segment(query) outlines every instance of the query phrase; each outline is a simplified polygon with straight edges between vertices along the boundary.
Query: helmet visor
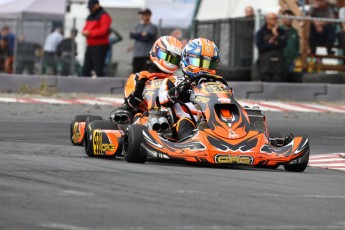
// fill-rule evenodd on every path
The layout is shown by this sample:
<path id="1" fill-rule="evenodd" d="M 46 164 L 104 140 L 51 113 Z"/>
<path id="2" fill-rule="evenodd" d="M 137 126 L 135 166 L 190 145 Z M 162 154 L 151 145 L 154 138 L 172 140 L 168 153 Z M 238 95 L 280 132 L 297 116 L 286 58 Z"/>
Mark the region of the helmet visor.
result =
<path id="1" fill-rule="evenodd" d="M 168 51 L 166 51 L 159 49 L 158 48 L 156 54 L 158 58 L 163 59 L 163 60 L 175 65 L 177 65 L 179 64 L 181 60 L 181 56 L 170 52 Z"/>
<path id="2" fill-rule="evenodd" d="M 188 57 L 189 64 L 197 67 L 212 70 L 217 70 L 218 68 L 219 63 L 219 59 L 207 59 L 199 57 Z"/>

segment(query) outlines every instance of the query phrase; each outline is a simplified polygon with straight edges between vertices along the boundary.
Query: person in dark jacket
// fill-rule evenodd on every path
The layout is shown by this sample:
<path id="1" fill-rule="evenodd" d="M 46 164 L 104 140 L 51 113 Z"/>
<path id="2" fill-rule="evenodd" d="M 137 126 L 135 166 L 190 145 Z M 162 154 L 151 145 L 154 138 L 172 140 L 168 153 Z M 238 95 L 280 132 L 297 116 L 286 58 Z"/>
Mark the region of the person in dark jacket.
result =
<path id="1" fill-rule="evenodd" d="M 297 29 L 294 28 L 292 24 L 292 19 L 285 18 L 282 21 L 281 29 L 282 27 L 286 32 L 286 45 L 283 51 L 284 55 L 284 65 L 285 71 L 289 72 L 293 72 L 295 59 L 299 56 L 299 37 Z M 290 10 L 286 10 L 281 14 L 288 16 L 294 16 L 293 12 Z"/>
<path id="2" fill-rule="evenodd" d="M 83 30 L 82 35 L 86 37 L 87 41 L 87 47 L 85 55 L 83 70 L 83 76 L 90 77 L 93 69 L 98 77 L 104 76 L 104 68 L 106 55 L 109 48 L 109 34 L 111 22 L 112 20 L 108 13 L 101 7 L 98 0 L 88 0 L 88 7 L 90 11 L 90 15 L 88 16 L 87 21 Z"/>
<path id="3" fill-rule="evenodd" d="M 150 55 L 149 53 L 156 39 L 157 35 L 157 30 L 158 32 L 157 26 L 151 23 L 151 17 L 152 13 L 150 9 L 145 9 L 138 12 L 141 17 L 141 21 L 130 34 L 130 38 L 135 40 L 133 51 L 133 59 L 132 64 L 133 68 L 132 73 L 136 73 L 144 70 L 148 70 L 149 65 L 150 61 Z"/>
<path id="4" fill-rule="evenodd" d="M 283 28 L 279 28 L 278 23 L 278 18 L 276 14 L 272 13 L 266 15 L 265 21 L 265 25 L 257 32 L 256 37 L 256 44 L 259 51 L 258 66 L 259 73 L 262 81 L 273 81 L 275 82 L 284 81 L 284 75 L 283 73 L 284 67 L 283 50 L 286 45 L 286 33 Z"/>
<path id="5" fill-rule="evenodd" d="M 16 64 L 15 73 L 18 74 L 23 74 L 25 70 L 26 70 L 28 74 L 35 74 L 35 73 L 36 51 L 41 48 L 38 44 L 31 42 L 29 42 L 25 40 L 25 36 L 21 35 L 23 36 L 19 36 L 18 40 L 16 56 Z"/>
<path id="6" fill-rule="evenodd" d="M 74 74 L 76 69 L 77 64 L 75 58 L 77 54 L 77 44 L 75 41 L 75 39 L 78 33 L 78 29 L 73 29 L 72 28 L 70 37 L 66 38 L 60 42 L 57 48 L 57 55 L 59 58 L 59 63 L 60 69 L 59 71 L 62 76 L 66 76 Z"/>
<path id="7" fill-rule="evenodd" d="M 11 32 L 9 27 L 7 26 L 3 26 L 1 30 L 0 37 L 0 39 L 5 39 L 7 42 L 7 53 L 4 66 L 5 66 L 5 72 L 11 74 L 13 71 L 12 67 L 14 58 L 14 53 L 15 39 L 15 35 Z"/>

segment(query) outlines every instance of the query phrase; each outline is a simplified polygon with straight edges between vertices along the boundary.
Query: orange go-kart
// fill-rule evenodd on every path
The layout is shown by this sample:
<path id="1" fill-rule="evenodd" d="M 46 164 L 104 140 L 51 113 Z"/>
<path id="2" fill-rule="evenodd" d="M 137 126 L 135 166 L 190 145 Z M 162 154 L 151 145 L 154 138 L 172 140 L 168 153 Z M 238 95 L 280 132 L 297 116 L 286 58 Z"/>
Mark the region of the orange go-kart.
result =
<path id="1" fill-rule="evenodd" d="M 198 119 L 194 119 L 191 112 L 185 104 L 177 99 L 175 100 L 187 109 L 196 124 L 196 128 L 190 136 L 181 140 L 175 140 L 173 125 L 176 121 L 172 110 L 161 108 L 158 103 L 153 107 L 148 108 L 147 112 L 126 128 L 123 140 L 123 154 L 127 162 L 143 163 L 149 158 L 180 160 L 187 162 L 253 166 L 265 168 L 276 168 L 282 164 L 287 171 L 303 172 L 306 168 L 309 160 L 310 151 L 308 138 L 303 136 L 294 136 L 290 133 L 284 138 L 269 138 L 265 117 L 258 109 L 243 108 L 235 99 L 225 80 L 213 75 L 200 75 L 193 79 L 190 100 L 198 110 Z M 152 91 L 146 91 L 146 96 L 150 95 L 151 102 L 157 94 Z"/>
<path id="2" fill-rule="evenodd" d="M 89 115 L 78 115 L 74 117 L 70 125 L 70 141 L 75 145 L 84 146 L 86 154 L 91 157 L 95 156 L 102 157 L 107 156 L 109 157 L 122 156 L 122 149 L 123 145 L 122 143 L 125 129 L 130 125 L 139 117 L 146 117 L 146 114 L 156 106 L 156 99 L 158 96 L 158 92 L 164 77 L 153 74 L 148 77 L 143 94 L 144 100 L 137 99 L 140 103 L 140 107 L 135 110 L 139 111 L 147 111 L 143 114 L 139 113 L 133 118 L 132 117 L 136 112 L 134 109 L 132 113 L 120 107 L 114 110 L 113 110 L 108 118 L 103 118 L 99 116 Z M 140 121 L 143 122 L 144 118 L 140 118 Z"/>

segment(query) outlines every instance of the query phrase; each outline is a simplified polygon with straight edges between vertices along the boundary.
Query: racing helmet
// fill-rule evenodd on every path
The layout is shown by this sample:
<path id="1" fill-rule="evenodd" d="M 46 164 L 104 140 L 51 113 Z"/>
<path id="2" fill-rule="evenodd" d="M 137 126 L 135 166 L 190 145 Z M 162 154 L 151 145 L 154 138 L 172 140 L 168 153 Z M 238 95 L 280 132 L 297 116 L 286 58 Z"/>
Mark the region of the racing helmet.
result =
<path id="1" fill-rule="evenodd" d="M 161 70 L 166 73 L 174 73 L 178 68 L 178 66 L 181 60 L 182 49 L 183 47 L 181 41 L 171 36 L 163 36 L 159 38 L 158 38 L 154 44 L 150 52 L 150 58 L 153 63 Z"/>
<path id="2" fill-rule="evenodd" d="M 220 60 L 220 55 L 217 47 L 215 43 L 205 38 L 195 38 L 197 39 L 190 40 L 187 44 L 183 50 L 181 64 L 182 70 L 187 76 L 192 77 L 198 74 L 208 73 L 211 74 L 216 74 L 216 71 L 218 68 Z"/>

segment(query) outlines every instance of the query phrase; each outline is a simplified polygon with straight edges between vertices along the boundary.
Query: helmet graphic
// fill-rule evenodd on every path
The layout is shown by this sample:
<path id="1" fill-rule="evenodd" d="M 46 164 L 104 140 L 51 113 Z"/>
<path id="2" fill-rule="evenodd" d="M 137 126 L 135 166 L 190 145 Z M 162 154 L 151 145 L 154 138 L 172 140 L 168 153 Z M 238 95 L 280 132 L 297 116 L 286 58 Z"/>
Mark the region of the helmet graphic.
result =
<path id="1" fill-rule="evenodd" d="M 211 41 L 207 39 L 203 38 L 195 38 L 197 39 L 190 40 L 183 50 L 181 64 L 182 70 L 186 75 L 190 77 L 194 77 L 195 75 L 205 73 L 216 74 L 216 71 L 218 68 L 220 60 L 220 55 L 217 46 Z"/>
<path id="2" fill-rule="evenodd" d="M 178 66 L 181 60 L 182 47 L 182 43 L 177 39 L 171 36 L 163 36 L 159 38 L 158 38 L 154 44 L 150 52 L 150 58 L 153 63 L 161 70 L 166 73 L 174 73 L 178 68 Z"/>

